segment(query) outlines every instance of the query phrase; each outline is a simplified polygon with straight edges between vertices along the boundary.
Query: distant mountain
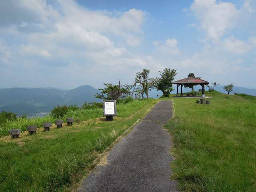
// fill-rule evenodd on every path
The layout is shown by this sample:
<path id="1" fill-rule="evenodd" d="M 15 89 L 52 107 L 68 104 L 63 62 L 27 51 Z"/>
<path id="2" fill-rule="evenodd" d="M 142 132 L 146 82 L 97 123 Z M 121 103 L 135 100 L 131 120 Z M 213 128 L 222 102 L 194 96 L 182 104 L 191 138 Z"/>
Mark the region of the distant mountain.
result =
<path id="1" fill-rule="evenodd" d="M 240 87 L 234 86 L 233 91 L 231 94 L 238 93 L 242 93 L 254 96 L 256 96 L 256 89 L 251 89 L 243 87 Z M 220 85 L 216 86 L 215 90 L 223 93 L 226 93 L 224 89 L 224 86 Z"/>
<path id="2" fill-rule="evenodd" d="M 64 100 L 66 104 L 71 105 L 71 104 L 80 105 L 84 103 L 85 101 L 89 103 L 92 102 L 99 101 L 99 100 L 95 98 L 97 91 L 96 89 L 90 86 L 86 85 L 85 86 L 81 86 L 77 88 L 71 90 L 65 93 Z"/>
<path id="3" fill-rule="evenodd" d="M 94 102 L 99 100 L 95 98 L 95 94 L 97 93 L 97 89 L 87 85 L 70 90 L 63 90 L 51 88 L 14 88 L 0 89 L 0 111 L 6 111 L 13 112 L 19 114 L 25 114 L 29 115 L 40 112 L 48 112 L 52 110 L 55 106 L 60 105 L 81 105 L 85 102 Z"/>
<path id="4" fill-rule="evenodd" d="M 256 89 L 251 89 L 243 87 L 234 86 L 233 91 L 232 90 L 231 94 L 238 93 L 242 93 L 254 96 L 256 96 Z M 224 91 L 224 86 L 222 85 L 217 85 L 215 88 L 215 90 L 222 93 L 226 93 L 225 89 Z M 196 88 L 195 86 L 195 90 L 201 89 L 201 86 L 197 86 Z M 192 90 L 189 88 L 187 88 L 186 87 L 185 92 L 190 91 Z M 208 88 L 205 89 L 208 90 Z"/>

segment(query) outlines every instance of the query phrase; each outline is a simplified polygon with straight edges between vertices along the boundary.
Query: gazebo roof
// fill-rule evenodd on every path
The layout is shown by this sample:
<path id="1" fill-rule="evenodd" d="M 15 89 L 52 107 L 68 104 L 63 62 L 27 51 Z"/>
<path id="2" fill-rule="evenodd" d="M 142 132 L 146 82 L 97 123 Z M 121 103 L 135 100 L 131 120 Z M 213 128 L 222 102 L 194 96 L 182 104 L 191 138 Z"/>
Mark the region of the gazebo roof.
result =
<path id="1" fill-rule="evenodd" d="M 202 78 L 187 77 L 189 78 L 183 78 L 185 79 L 178 80 L 172 83 L 175 84 L 205 84 L 205 85 L 209 84 L 209 82 L 201 79 Z"/>

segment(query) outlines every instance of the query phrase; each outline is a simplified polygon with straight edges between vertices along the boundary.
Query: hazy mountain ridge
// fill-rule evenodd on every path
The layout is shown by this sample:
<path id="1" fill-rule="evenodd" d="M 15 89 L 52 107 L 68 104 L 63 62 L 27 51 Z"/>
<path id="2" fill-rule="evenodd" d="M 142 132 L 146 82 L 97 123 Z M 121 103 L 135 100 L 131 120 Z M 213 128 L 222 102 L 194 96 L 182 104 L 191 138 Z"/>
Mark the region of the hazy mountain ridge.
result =
<path id="1" fill-rule="evenodd" d="M 81 105 L 85 102 L 96 102 L 101 100 L 94 98 L 98 90 L 88 85 L 84 85 L 86 86 L 81 86 L 74 89 L 68 90 L 64 90 L 52 88 L 10 88 L 0 89 L 0 111 L 4 111 L 13 112 L 17 114 L 25 114 L 29 115 L 42 112 L 50 112 L 55 106 L 60 105 Z M 242 87 L 235 87 L 232 93 L 243 93 L 251 95 L 256 96 L 256 89 L 250 89 Z M 150 97 L 156 98 L 162 95 L 161 91 L 153 89 L 149 93 Z M 224 86 L 219 85 L 214 88 L 220 92 L 225 93 Z M 189 92 L 192 90 L 189 88 L 184 88 L 183 92 Z M 176 86 L 174 86 L 174 91 L 171 93 L 176 94 Z M 201 89 L 201 86 L 196 86 L 195 90 Z"/>
<path id="2" fill-rule="evenodd" d="M 234 86 L 233 91 L 232 90 L 231 94 L 238 93 L 242 93 L 254 96 L 256 96 L 256 89 L 252 89 L 243 87 Z M 150 96 L 154 98 L 158 97 L 162 95 L 162 92 L 160 91 L 155 90 L 157 89 L 152 89 L 149 93 Z M 222 93 L 226 93 L 226 92 L 223 85 L 217 85 L 215 88 L 215 90 Z M 192 89 L 191 88 L 187 88 L 183 87 L 183 93 L 190 92 L 191 92 Z M 195 85 L 194 90 L 197 91 L 202 88 L 201 87 L 201 86 L 196 86 Z M 174 90 L 173 89 L 172 94 L 176 94 L 176 87 L 175 85 L 173 86 Z M 180 86 L 179 88 L 179 94 L 180 92 Z M 207 86 L 206 89 L 207 90 L 208 90 Z"/>
<path id="3" fill-rule="evenodd" d="M 256 89 L 251 89 L 243 87 L 235 86 L 234 86 L 233 90 L 230 94 L 238 93 L 242 93 L 254 96 L 256 96 Z M 226 93 L 226 92 L 223 85 L 217 85 L 215 88 L 215 90 L 222 93 Z M 197 86 L 195 90 L 201 89 L 201 86 Z M 188 89 L 188 91 L 191 91 L 191 89 Z M 208 88 L 205 89 L 208 90 Z"/>
<path id="4" fill-rule="evenodd" d="M 69 90 L 63 90 L 52 88 L 14 88 L 0 89 L 0 111 L 4 111 L 13 112 L 19 114 L 32 114 L 40 112 L 48 112 L 52 110 L 55 106 L 60 105 L 81 105 L 85 102 L 94 102 L 99 100 L 95 98 L 95 94 L 96 94 L 98 90 L 90 86 L 86 85 L 85 86 L 81 86 L 77 88 Z"/>
<path id="5" fill-rule="evenodd" d="M 234 86 L 232 93 L 232 94 L 237 93 L 242 93 L 254 96 L 256 96 L 256 89 L 252 89 L 243 87 Z M 224 89 L 224 86 L 223 86 L 220 85 L 216 86 L 215 90 L 219 91 L 220 92 L 226 93 Z"/>

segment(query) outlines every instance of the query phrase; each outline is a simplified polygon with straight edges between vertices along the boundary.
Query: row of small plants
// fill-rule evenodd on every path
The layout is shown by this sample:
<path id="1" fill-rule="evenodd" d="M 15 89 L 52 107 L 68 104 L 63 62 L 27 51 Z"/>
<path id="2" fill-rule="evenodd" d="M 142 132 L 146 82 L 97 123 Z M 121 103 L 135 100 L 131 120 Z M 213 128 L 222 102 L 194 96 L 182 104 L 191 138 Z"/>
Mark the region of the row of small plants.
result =
<path id="1" fill-rule="evenodd" d="M 102 115 L 102 103 L 95 103 L 89 104 L 85 103 L 82 107 L 74 106 L 75 105 L 67 106 L 58 106 L 53 109 L 50 114 L 43 117 L 32 117 L 34 118 L 19 117 L 13 113 L 1 112 L 0 117 L 2 116 L 1 122 L 0 125 L 0 136 L 3 136 L 8 135 L 10 130 L 15 129 L 19 129 L 22 131 L 26 131 L 29 126 L 43 127 L 44 122 L 45 123 L 54 123 L 58 119 L 62 119 L 66 121 L 67 118 L 73 118 L 76 122 L 98 117 Z"/>
<path id="2" fill-rule="evenodd" d="M 55 123 L 55 121 L 59 119 L 63 119 L 65 123 L 67 118 L 71 118 L 75 121 L 73 122 L 85 121 L 89 119 L 100 117 L 104 114 L 103 113 L 102 109 L 103 107 L 103 103 L 95 102 L 93 103 L 85 103 L 80 107 L 73 105 L 68 106 L 66 105 L 62 106 L 58 106 L 53 109 L 50 114 L 43 117 L 38 117 L 28 118 L 24 116 L 20 117 L 12 113 L 5 112 L 1 112 L 0 115 L 0 136 L 4 136 L 8 135 L 10 130 L 15 129 L 19 129 L 22 131 L 26 131 L 29 126 L 43 127 L 44 123 Z M 130 97 L 126 97 L 128 98 L 118 100 L 118 103 L 122 103 L 125 104 L 134 100 Z"/>

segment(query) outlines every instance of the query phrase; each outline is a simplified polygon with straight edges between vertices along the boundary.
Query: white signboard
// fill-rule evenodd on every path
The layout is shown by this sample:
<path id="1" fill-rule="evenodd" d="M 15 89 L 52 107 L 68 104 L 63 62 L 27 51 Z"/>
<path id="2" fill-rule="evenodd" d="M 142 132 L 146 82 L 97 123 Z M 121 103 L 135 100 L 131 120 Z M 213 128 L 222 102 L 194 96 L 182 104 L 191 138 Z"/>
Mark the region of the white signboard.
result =
<path id="1" fill-rule="evenodd" d="M 115 101 L 105 101 L 104 104 L 104 113 L 105 117 L 107 115 L 116 115 L 115 111 L 116 112 L 115 106 L 116 108 Z"/>

